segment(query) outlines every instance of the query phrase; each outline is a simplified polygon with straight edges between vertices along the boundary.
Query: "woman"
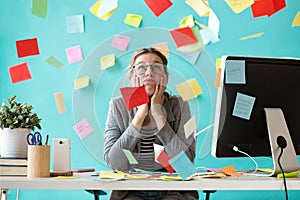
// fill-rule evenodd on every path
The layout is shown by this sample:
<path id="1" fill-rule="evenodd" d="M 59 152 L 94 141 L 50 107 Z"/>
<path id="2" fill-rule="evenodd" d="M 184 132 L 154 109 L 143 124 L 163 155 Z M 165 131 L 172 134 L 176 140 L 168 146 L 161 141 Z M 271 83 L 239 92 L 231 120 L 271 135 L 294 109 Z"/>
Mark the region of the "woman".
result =
<path id="1" fill-rule="evenodd" d="M 159 51 L 153 48 L 146 48 L 136 51 L 131 60 L 129 78 L 132 86 L 144 86 L 149 99 L 149 103 L 141 105 L 128 111 L 122 97 L 118 97 L 111 100 L 106 123 L 105 136 L 105 147 L 104 158 L 110 168 L 125 171 L 129 171 L 133 167 L 144 170 L 153 171 L 162 171 L 163 167 L 155 161 L 153 144 L 158 144 L 164 146 L 164 151 L 172 158 L 183 150 L 193 162 L 195 154 L 195 141 L 193 135 L 186 139 L 183 126 L 191 117 L 190 111 L 188 103 L 183 101 L 179 96 L 171 96 L 165 91 L 168 80 L 167 64 L 168 62 L 165 56 Z M 197 191 L 113 191 L 110 199 L 197 199 L 198 195 Z M 122 149 L 126 149 L 132 152 L 139 164 L 135 166 L 130 165 Z"/>

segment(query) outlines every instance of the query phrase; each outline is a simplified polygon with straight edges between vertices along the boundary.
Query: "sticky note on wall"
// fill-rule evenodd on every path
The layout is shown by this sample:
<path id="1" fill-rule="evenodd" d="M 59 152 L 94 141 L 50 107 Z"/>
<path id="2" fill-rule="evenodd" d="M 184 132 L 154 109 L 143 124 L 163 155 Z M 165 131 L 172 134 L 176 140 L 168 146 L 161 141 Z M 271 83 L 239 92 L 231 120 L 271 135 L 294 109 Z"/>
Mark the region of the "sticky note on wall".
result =
<path id="1" fill-rule="evenodd" d="M 75 90 L 87 87 L 89 84 L 89 77 L 87 76 L 83 76 L 85 77 L 81 77 L 75 80 L 74 81 L 74 88 Z"/>
<path id="2" fill-rule="evenodd" d="M 39 54 L 39 52 L 38 42 L 37 38 L 34 38 L 30 39 L 20 40 L 16 41 L 16 45 L 18 57 L 19 58 L 30 56 L 37 55 Z"/>
<path id="3" fill-rule="evenodd" d="M 119 49 L 123 51 L 126 51 L 131 39 L 131 38 L 126 36 L 120 35 L 115 35 L 113 40 L 111 44 L 111 46 L 112 46 Z"/>
<path id="4" fill-rule="evenodd" d="M 23 63 L 9 67 L 9 72 L 12 83 L 15 84 L 15 83 L 31 79 L 31 74 L 29 70 L 29 68 L 26 62 Z"/>
<path id="5" fill-rule="evenodd" d="M 66 49 L 66 53 L 68 61 L 69 65 L 70 64 L 84 60 L 83 59 L 83 57 L 80 45 L 78 45 L 73 47 L 67 48 Z"/>
<path id="6" fill-rule="evenodd" d="M 93 132 L 94 130 L 91 126 L 87 120 L 88 119 L 83 119 L 77 123 L 73 126 L 73 128 L 80 138 L 81 139 L 83 139 Z"/>
<path id="7" fill-rule="evenodd" d="M 64 102 L 63 94 L 62 92 L 58 92 L 54 94 L 56 105 L 59 113 L 62 114 L 66 112 L 66 110 Z"/>
<path id="8" fill-rule="evenodd" d="M 101 64 L 101 70 L 103 70 L 114 66 L 115 64 L 115 54 L 113 53 L 111 54 L 106 55 L 102 57 L 101 58 L 100 62 Z"/>
<path id="9" fill-rule="evenodd" d="M 203 93 L 203 92 L 196 80 L 197 79 L 191 79 L 191 80 L 181 83 L 177 85 L 176 84 L 176 88 L 180 95 L 183 99 L 185 101 L 189 100 L 193 98 L 194 98 Z"/>
<path id="10" fill-rule="evenodd" d="M 127 14 L 126 19 L 125 17 L 124 23 L 134 27 L 137 28 L 139 27 L 142 20 L 143 16 L 134 14 Z"/>

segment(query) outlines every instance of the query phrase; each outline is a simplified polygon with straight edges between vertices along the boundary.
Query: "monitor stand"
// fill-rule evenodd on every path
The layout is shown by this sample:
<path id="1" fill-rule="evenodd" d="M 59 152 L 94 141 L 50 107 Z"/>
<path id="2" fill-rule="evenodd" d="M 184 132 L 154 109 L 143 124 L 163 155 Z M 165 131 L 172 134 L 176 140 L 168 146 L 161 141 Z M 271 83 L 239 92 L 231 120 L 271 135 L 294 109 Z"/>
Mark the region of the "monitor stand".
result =
<path id="1" fill-rule="evenodd" d="M 280 166 L 279 168 L 278 162 L 278 158 L 280 154 L 281 149 L 278 144 L 277 140 L 285 138 L 286 146 L 283 151 L 283 153 L 280 160 L 281 165 L 283 169 L 284 173 L 293 172 L 299 170 L 300 168 L 294 147 L 292 142 L 286 122 L 282 111 L 281 108 L 264 108 L 268 130 L 269 137 L 272 155 L 274 169 L 270 176 L 276 176 L 276 175 L 281 173 Z"/>

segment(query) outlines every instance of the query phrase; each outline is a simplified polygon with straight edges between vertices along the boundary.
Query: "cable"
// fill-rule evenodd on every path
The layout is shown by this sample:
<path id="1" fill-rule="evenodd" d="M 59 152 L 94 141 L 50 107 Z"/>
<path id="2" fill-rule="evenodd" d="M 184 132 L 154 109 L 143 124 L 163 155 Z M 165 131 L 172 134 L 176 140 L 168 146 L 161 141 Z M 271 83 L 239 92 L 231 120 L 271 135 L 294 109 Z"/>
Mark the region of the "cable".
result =
<path id="1" fill-rule="evenodd" d="M 288 147 L 287 146 L 287 143 L 284 137 L 282 136 L 278 136 L 277 139 L 277 143 L 280 148 L 280 150 L 281 150 L 277 161 L 282 174 L 283 180 L 284 185 L 285 193 L 286 200 L 288 200 L 288 192 L 286 182 L 284 171 L 281 164 L 280 160 L 283 153 L 284 148 Z"/>
<path id="2" fill-rule="evenodd" d="M 233 147 L 234 152 L 235 151 L 243 154 L 250 158 L 254 163 L 256 167 L 255 166 L 255 170 L 251 173 L 254 174 L 256 171 L 257 173 L 258 168 L 258 164 L 257 163 L 250 155 L 245 152 L 238 149 L 238 147 L 234 146 Z M 247 174 L 250 175 L 248 173 L 244 173 L 246 176 Z"/>

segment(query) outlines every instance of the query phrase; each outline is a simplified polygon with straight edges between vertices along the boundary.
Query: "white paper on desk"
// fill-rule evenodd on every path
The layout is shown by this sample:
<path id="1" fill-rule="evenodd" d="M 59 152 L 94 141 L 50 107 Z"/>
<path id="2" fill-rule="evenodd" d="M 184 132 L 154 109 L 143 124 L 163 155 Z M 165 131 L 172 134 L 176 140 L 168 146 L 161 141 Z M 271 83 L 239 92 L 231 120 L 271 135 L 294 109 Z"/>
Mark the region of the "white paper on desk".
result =
<path id="1" fill-rule="evenodd" d="M 165 148 L 161 145 L 155 144 L 153 144 L 154 148 L 155 160 L 158 164 L 159 163 L 157 159 L 160 154 L 164 149 Z"/>

